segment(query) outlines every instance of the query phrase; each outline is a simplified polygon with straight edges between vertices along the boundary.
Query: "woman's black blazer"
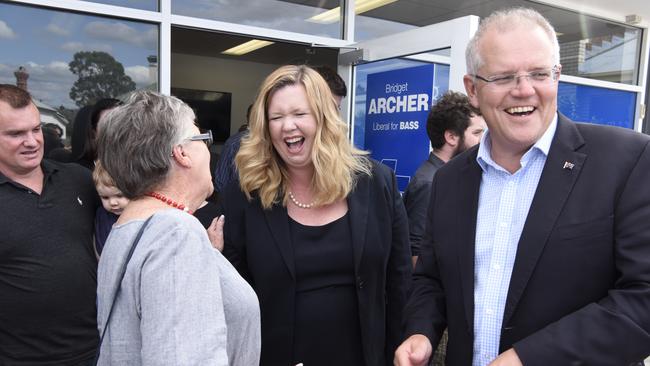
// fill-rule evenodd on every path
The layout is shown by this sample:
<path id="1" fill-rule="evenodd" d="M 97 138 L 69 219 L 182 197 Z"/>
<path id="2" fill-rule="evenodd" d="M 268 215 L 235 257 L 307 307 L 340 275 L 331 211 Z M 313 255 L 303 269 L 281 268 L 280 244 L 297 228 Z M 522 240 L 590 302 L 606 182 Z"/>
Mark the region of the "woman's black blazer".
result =
<path id="1" fill-rule="evenodd" d="M 411 281 L 411 257 L 409 245 L 407 216 L 392 171 L 385 165 L 372 161 L 372 177 L 360 176 L 352 193 L 347 197 L 351 226 L 354 264 L 362 344 L 366 365 L 392 365 L 393 353 L 401 340 L 403 312 Z M 296 284 L 293 251 L 290 236 L 289 221 L 286 207 L 278 204 L 267 210 L 262 209 L 259 199 L 255 197 L 249 202 L 236 184 L 232 184 L 222 197 L 226 218 L 224 232 L 225 243 L 224 254 L 250 283 L 257 293 L 261 306 L 262 340 L 261 365 L 289 365 L 292 357 Z"/>

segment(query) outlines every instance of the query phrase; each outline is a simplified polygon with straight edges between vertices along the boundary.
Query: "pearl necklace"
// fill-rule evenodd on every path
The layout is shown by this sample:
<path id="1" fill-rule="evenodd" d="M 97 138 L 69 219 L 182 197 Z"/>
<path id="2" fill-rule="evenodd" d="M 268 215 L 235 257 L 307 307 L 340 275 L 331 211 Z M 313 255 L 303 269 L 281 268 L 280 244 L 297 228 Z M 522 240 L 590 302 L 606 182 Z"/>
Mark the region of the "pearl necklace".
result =
<path id="1" fill-rule="evenodd" d="M 289 197 L 294 204 L 299 207 L 305 209 L 309 209 L 313 207 L 314 206 L 314 202 L 312 201 L 311 203 L 307 204 L 302 203 L 297 200 L 291 191 L 288 191 L 288 193 Z"/>
<path id="2" fill-rule="evenodd" d="M 175 208 L 177 208 L 181 210 L 190 214 L 193 214 L 193 212 L 189 210 L 190 209 L 183 204 L 177 202 L 161 194 L 156 192 L 147 192 L 149 193 L 145 193 L 145 195 L 161 201 Z"/>

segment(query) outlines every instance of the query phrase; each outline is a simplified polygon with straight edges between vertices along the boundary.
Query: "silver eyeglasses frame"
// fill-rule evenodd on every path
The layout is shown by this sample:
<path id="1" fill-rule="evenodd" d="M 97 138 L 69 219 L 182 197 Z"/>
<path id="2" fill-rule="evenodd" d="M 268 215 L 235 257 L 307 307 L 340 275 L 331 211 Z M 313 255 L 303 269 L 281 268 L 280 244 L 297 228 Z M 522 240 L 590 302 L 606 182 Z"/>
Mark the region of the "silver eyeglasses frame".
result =
<path id="1" fill-rule="evenodd" d="M 527 78 L 532 84 L 544 83 L 548 81 L 556 82 L 559 78 L 559 65 L 554 65 L 553 67 L 545 69 L 540 69 L 520 74 L 518 73 L 496 75 L 485 77 L 475 74 L 470 75 L 473 77 L 495 87 L 513 88 L 517 85 L 520 78 Z"/>

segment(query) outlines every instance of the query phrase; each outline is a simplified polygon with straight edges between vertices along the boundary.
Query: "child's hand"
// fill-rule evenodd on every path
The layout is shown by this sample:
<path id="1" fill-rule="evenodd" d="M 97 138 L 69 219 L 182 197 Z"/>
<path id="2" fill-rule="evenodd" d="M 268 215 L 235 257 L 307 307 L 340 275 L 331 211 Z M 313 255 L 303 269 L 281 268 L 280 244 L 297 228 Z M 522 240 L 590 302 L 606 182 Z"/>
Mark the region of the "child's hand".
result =
<path id="1" fill-rule="evenodd" d="M 224 222 L 225 224 L 225 219 L 224 215 L 220 215 L 219 217 L 215 217 L 210 225 L 207 229 L 207 233 L 210 241 L 213 247 L 221 252 L 224 246 L 223 232 Z"/>

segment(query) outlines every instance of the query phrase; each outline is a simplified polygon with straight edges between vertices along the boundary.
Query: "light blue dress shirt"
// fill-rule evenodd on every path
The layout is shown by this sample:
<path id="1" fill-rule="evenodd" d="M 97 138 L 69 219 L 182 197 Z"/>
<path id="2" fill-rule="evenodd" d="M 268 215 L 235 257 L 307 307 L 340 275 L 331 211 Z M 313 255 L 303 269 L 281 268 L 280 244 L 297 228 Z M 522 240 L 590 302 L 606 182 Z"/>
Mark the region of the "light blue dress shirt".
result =
<path id="1" fill-rule="evenodd" d="M 521 168 L 512 174 L 492 160 L 490 134 L 489 130 L 483 136 L 478 150 L 477 161 L 482 170 L 478 207 L 475 247 L 474 278 L 474 333 L 473 366 L 483 366 L 488 364 L 499 355 L 499 345 L 505 304 L 519 240 L 529 209 L 539 181 L 557 125 L 557 115 L 543 135 L 520 159 Z"/>

